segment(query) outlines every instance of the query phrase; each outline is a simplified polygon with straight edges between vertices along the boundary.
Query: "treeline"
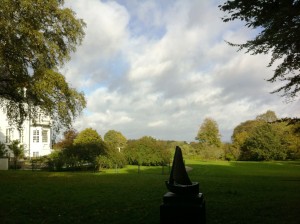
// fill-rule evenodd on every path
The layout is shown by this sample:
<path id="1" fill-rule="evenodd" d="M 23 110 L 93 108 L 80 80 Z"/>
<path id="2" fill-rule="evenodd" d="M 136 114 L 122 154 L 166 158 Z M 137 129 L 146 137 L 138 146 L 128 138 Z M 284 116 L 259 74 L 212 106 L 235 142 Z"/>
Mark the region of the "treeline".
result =
<path id="1" fill-rule="evenodd" d="M 54 170 L 69 169 L 73 170 L 82 169 L 92 169 L 97 170 L 105 168 L 109 168 L 122 167 L 127 164 L 153 166 L 170 164 L 172 156 L 176 145 L 181 146 L 185 159 L 220 160 L 250 160 L 254 161 L 273 160 L 285 160 L 300 159 L 300 123 L 298 119 L 278 119 L 274 111 L 267 111 L 266 113 L 259 115 L 254 119 L 243 122 L 234 128 L 231 143 L 222 143 L 217 122 L 211 118 L 205 118 L 199 129 L 194 142 L 189 143 L 185 142 L 157 140 L 149 136 L 145 136 L 139 139 L 133 140 L 127 140 L 125 136 L 120 132 L 113 130 L 108 131 L 103 138 L 93 128 L 88 128 L 78 133 L 76 130 L 69 130 L 64 133 L 64 138 L 54 145 L 54 151 L 51 155 L 47 157 L 49 167 Z"/>
<path id="2" fill-rule="evenodd" d="M 268 111 L 264 114 L 258 115 L 255 120 L 251 120 L 243 122 L 234 129 L 232 137 L 232 144 L 228 148 L 225 155 L 227 159 L 252 160 L 258 161 L 265 160 L 292 160 L 300 158 L 300 123 L 298 119 L 287 118 L 279 119 L 273 111 Z"/>
<path id="3" fill-rule="evenodd" d="M 54 151 L 46 158 L 48 166 L 51 170 L 78 170 L 87 169 L 100 170 L 104 168 L 122 168 L 125 164 L 154 166 L 161 165 L 165 165 L 170 163 L 171 155 L 171 151 L 166 141 L 160 141 L 148 136 L 145 136 L 137 140 L 127 140 L 125 136 L 120 132 L 113 130 L 108 131 L 103 138 L 92 128 L 88 128 L 78 133 L 76 130 L 69 130 L 64 133 L 64 138 L 54 145 Z"/>
<path id="4" fill-rule="evenodd" d="M 230 143 L 221 143 L 220 136 L 217 124 L 214 120 L 209 118 L 205 119 L 199 130 L 198 134 L 196 138 L 199 142 L 191 143 L 193 152 L 189 154 L 200 156 L 203 159 L 214 159 L 237 160 L 259 161 L 270 160 L 289 160 L 300 159 L 300 124 L 299 119 L 285 118 L 278 118 L 274 111 L 268 111 L 265 113 L 257 116 L 254 120 L 250 120 L 243 122 L 234 128 L 233 134 L 231 138 L 232 142 Z"/>
<path id="5" fill-rule="evenodd" d="M 121 148 L 125 147 L 127 140 L 120 132 L 114 131 L 110 131 L 105 134 L 104 139 L 97 133 L 97 131 L 91 128 L 88 128 L 78 133 L 74 128 L 65 132 L 64 133 L 64 138 L 53 146 L 54 150 L 47 158 L 48 167 L 52 170 L 78 170 L 87 169 L 98 170 L 104 168 L 110 168 L 114 166 L 122 167 L 126 164 L 126 160 L 123 153 L 119 152 Z"/>

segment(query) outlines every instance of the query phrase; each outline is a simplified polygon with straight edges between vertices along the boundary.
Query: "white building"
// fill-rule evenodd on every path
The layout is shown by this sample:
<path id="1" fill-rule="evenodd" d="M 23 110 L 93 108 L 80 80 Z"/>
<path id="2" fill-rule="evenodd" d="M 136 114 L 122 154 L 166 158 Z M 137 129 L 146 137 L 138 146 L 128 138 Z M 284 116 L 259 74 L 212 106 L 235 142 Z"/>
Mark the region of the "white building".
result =
<path id="1" fill-rule="evenodd" d="M 25 153 L 25 157 L 37 157 L 46 155 L 50 154 L 52 150 L 51 137 L 51 121 L 49 117 L 42 114 L 40 114 L 35 124 L 29 119 L 25 120 L 20 130 L 15 126 L 10 126 L 5 113 L 0 109 L 0 142 L 4 143 L 8 146 L 12 140 L 19 140 L 22 145 L 24 145 Z M 13 156 L 10 151 L 10 156 Z"/>

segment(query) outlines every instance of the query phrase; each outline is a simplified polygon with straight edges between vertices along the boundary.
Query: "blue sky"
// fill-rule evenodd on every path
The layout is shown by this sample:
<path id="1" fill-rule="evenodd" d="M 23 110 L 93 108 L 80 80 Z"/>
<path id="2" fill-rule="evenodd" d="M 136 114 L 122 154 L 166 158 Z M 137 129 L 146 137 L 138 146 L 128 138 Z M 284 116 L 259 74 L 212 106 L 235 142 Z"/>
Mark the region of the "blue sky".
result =
<path id="1" fill-rule="evenodd" d="M 252 56 L 229 46 L 224 40 L 236 43 L 242 43 L 255 35 L 258 31 L 246 29 L 241 22 L 223 23 L 221 19 L 223 12 L 219 11 L 218 6 L 224 1 L 198 0 L 166 0 L 162 1 L 146 0 L 127 0 L 111 1 L 89 0 L 66 0 L 66 5 L 74 10 L 79 18 L 83 18 L 87 25 L 85 38 L 82 44 L 73 55 L 71 59 L 61 70 L 72 86 L 85 93 L 88 102 L 86 110 L 75 122 L 74 127 L 79 131 L 89 127 L 96 129 L 102 137 L 108 130 L 119 130 L 129 139 L 136 139 L 146 135 L 165 140 L 178 140 L 193 141 L 203 120 L 208 117 L 212 118 L 217 121 L 223 141 L 229 141 L 234 128 L 239 124 L 269 110 L 274 110 L 278 117 L 291 117 L 300 116 L 299 98 L 288 104 L 277 94 L 270 94 L 280 83 L 272 84 L 264 81 L 272 76 L 274 68 L 268 68 L 269 55 L 260 55 Z"/>

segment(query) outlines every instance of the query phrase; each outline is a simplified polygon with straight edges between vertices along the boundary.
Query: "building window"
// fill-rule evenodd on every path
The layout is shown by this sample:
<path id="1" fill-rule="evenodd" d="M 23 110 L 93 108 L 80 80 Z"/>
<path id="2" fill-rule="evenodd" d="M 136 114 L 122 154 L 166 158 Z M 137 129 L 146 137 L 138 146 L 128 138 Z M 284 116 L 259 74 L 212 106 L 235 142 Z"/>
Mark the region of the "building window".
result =
<path id="1" fill-rule="evenodd" d="M 33 130 L 33 141 L 34 143 L 38 143 L 39 141 L 39 130 Z"/>
<path id="2" fill-rule="evenodd" d="M 24 129 L 20 129 L 19 132 L 20 137 L 19 135 L 20 139 L 19 137 L 20 143 L 24 143 Z"/>
<path id="3" fill-rule="evenodd" d="M 12 141 L 13 137 L 13 128 L 7 128 L 6 131 L 6 143 L 10 143 Z"/>
<path id="4" fill-rule="evenodd" d="M 33 152 L 33 157 L 35 158 L 39 157 L 39 152 Z"/>
<path id="5" fill-rule="evenodd" d="M 42 130 L 42 141 L 43 143 L 48 142 L 48 130 Z"/>

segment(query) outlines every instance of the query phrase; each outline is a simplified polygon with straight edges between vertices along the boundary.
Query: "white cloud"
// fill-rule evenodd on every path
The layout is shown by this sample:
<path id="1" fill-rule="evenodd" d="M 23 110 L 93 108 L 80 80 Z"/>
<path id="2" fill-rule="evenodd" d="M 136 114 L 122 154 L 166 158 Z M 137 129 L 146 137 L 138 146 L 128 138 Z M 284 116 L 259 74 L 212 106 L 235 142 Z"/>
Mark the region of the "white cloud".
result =
<path id="1" fill-rule="evenodd" d="M 219 1 L 144 1 L 132 0 L 116 1 L 82 0 L 70 1 L 66 3 L 75 10 L 79 17 L 84 19 L 87 24 L 86 37 L 83 43 L 63 70 L 72 85 L 86 93 L 88 103 L 86 111 L 76 122 L 75 127 L 79 130 L 88 127 L 96 128 L 102 136 L 110 129 L 121 131 L 127 138 L 137 138 L 147 135 L 162 139 L 185 140 L 189 141 L 193 140 L 203 120 L 207 117 L 213 117 L 217 122 L 224 140 L 229 140 L 234 127 L 245 120 L 252 119 L 270 109 L 275 111 L 279 117 L 288 117 L 300 116 L 298 101 L 286 105 L 278 95 L 268 93 L 274 89 L 274 85 L 266 82 L 273 72 L 272 68 L 266 68 L 269 60 L 269 55 L 251 56 L 238 51 L 232 47 L 226 44 L 224 40 L 241 43 L 253 36 L 253 32 L 241 26 L 241 23 L 223 23 L 220 18 L 222 14 L 217 7 Z"/>
<path id="2" fill-rule="evenodd" d="M 110 68 L 116 61 L 116 57 L 119 57 L 118 60 L 122 59 L 123 50 L 128 38 L 128 32 L 127 27 L 129 20 L 129 16 L 126 9 L 122 6 L 114 2 L 110 2 L 104 3 L 98 0 L 94 0 L 84 1 L 80 0 L 76 1 L 72 1 L 68 0 L 66 6 L 70 6 L 75 11 L 77 16 L 85 21 L 86 25 L 85 32 L 86 34 L 82 44 L 72 56 L 72 60 L 65 66 L 65 73 L 69 81 L 79 88 L 87 87 L 88 88 L 99 82 L 105 82 L 110 76 L 109 72 Z"/>

